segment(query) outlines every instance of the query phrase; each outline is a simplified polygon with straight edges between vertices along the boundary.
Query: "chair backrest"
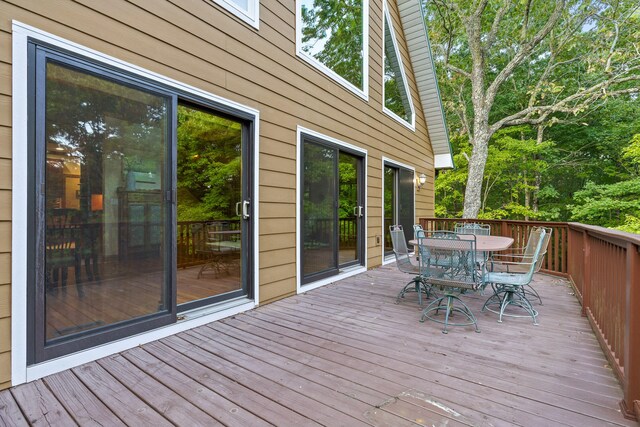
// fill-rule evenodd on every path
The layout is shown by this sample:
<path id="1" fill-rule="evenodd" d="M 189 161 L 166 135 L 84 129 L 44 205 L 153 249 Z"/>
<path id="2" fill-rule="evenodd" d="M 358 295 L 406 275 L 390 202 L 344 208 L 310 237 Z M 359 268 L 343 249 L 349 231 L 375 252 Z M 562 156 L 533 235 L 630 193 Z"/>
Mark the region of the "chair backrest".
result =
<path id="1" fill-rule="evenodd" d="M 482 277 L 476 269 L 476 242 L 475 237 L 471 238 L 460 239 L 455 233 L 442 231 L 425 233 L 424 238 L 419 239 L 420 261 L 421 274 L 426 277 L 429 283 L 440 286 L 459 289 L 477 289 L 481 284 Z"/>
<path id="2" fill-rule="evenodd" d="M 455 232 L 459 234 L 489 235 L 491 234 L 491 229 L 490 225 L 486 224 L 472 223 L 456 223 L 454 227 Z"/>
<path id="3" fill-rule="evenodd" d="M 533 260 L 537 261 L 537 256 L 535 253 L 537 247 L 546 233 L 542 227 L 532 227 L 523 254 L 523 262 L 530 262 Z"/>
<path id="4" fill-rule="evenodd" d="M 414 226 L 413 224 L 414 235 L 414 239 L 416 239 L 416 240 L 422 237 L 424 237 L 424 231 L 423 227 L 419 224 L 415 224 Z"/>
<path id="5" fill-rule="evenodd" d="M 412 273 L 412 269 L 413 265 L 410 258 L 405 236 L 404 231 L 401 225 L 392 225 L 390 228 L 390 232 L 392 244 L 397 266 L 400 271 Z"/>
<path id="6" fill-rule="evenodd" d="M 534 273 L 539 269 L 538 265 L 541 264 L 540 259 L 543 245 L 545 240 L 546 232 L 544 228 L 540 227 L 535 227 L 535 230 L 532 229 L 527 247 L 527 250 L 530 245 L 528 244 L 533 241 L 531 244 L 532 248 L 532 252 L 529 261 L 522 261 L 525 262 L 531 262 L 530 266 L 526 273 L 526 282 L 529 283 L 532 278 Z M 523 259 L 526 259 L 526 255 Z"/>
<path id="7" fill-rule="evenodd" d="M 546 231 L 542 239 L 542 245 L 538 255 L 535 268 L 535 272 L 539 272 L 541 268 L 544 263 L 544 259 L 548 250 L 548 246 L 552 235 L 553 229 L 549 227 L 539 227 Z"/>

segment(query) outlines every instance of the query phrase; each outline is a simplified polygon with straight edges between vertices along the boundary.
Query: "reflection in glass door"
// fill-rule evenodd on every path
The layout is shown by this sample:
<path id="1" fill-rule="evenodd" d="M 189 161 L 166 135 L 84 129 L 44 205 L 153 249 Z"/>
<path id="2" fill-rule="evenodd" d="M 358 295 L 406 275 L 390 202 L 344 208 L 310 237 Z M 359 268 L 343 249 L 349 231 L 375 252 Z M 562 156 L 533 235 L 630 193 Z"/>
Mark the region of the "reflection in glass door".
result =
<path id="1" fill-rule="evenodd" d="M 391 226 L 396 224 L 397 218 L 397 171 L 398 169 L 385 164 L 383 173 L 384 197 L 383 203 L 384 209 L 383 230 L 384 234 L 384 255 L 393 255 L 393 247 L 389 230 Z"/>
<path id="2" fill-rule="evenodd" d="M 305 135 L 303 140 L 301 182 L 301 221 L 302 225 L 301 240 L 301 258 L 303 282 L 306 283 L 337 274 L 340 268 L 363 263 L 364 248 L 363 231 L 364 219 L 363 158 L 356 153 L 345 150 L 338 146 Z"/>
<path id="3" fill-rule="evenodd" d="M 41 46 L 31 45 L 30 58 L 34 71 L 29 83 L 34 95 L 29 104 L 33 123 L 29 156 L 30 180 L 28 233 L 34 237 L 29 240 L 28 301 L 28 365 L 34 364 L 177 322 L 177 312 L 245 295 L 251 299 L 251 173 L 253 115 L 234 110 L 237 118 L 187 103 L 189 94 L 175 91 L 140 78 Z"/>
<path id="4" fill-rule="evenodd" d="M 243 260 L 247 261 L 246 236 L 249 209 L 243 160 L 246 156 L 243 147 L 243 136 L 244 128 L 242 122 L 222 116 L 211 111 L 184 104 L 178 104 L 177 153 L 177 301 L 182 311 L 247 293 L 243 278 Z"/>
<path id="5" fill-rule="evenodd" d="M 393 250 L 389 228 L 392 225 L 401 224 L 407 241 L 413 239 L 413 226 L 415 218 L 414 201 L 414 171 L 394 164 L 389 164 L 385 161 L 383 174 L 384 184 L 384 217 L 383 221 L 384 227 L 384 251 L 385 255 L 393 255 Z"/>
<path id="6" fill-rule="evenodd" d="M 339 210 L 338 215 L 339 257 L 338 261 L 340 266 L 356 262 L 358 261 L 360 249 L 358 237 L 360 233 L 360 219 L 363 215 L 363 208 L 360 196 L 360 184 L 359 179 L 361 158 L 344 152 L 339 153 L 338 173 L 339 185 L 338 202 Z"/>
<path id="7" fill-rule="evenodd" d="M 170 259 L 170 205 L 164 194 L 169 188 L 169 164 L 171 97 L 121 82 L 107 72 L 76 64 L 68 65 L 69 60 L 39 51 L 37 64 L 40 78 L 37 88 L 37 98 L 45 101 L 36 106 L 37 129 L 35 179 L 45 184 L 36 197 L 36 229 L 41 243 L 34 252 L 36 266 L 33 300 L 37 306 L 34 333 L 35 351 L 30 356 L 31 362 L 45 360 L 121 336 L 168 323 L 173 319 L 170 295 L 171 282 L 167 267 Z"/>

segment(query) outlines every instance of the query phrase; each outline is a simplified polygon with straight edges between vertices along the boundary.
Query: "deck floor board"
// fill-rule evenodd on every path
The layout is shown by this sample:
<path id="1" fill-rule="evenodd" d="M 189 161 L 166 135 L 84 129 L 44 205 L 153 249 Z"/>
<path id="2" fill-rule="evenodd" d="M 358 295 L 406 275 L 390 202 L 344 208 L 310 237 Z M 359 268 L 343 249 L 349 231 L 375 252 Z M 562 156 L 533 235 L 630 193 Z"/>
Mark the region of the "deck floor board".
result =
<path id="1" fill-rule="evenodd" d="M 472 327 L 451 327 L 448 335 L 441 334 L 442 325 L 429 321 L 419 323 L 421 310 L 413 293 L 395 305 L 395 295 L 410 278 L 390 264 L 293 297 L 157 341 L 24 385 L 0 392 L 0 425 L 155 425 L 199 425 L 356 426 L 360 425 L 539 426 L 637 426 L 622 416 L 619 405 L 623 393 L 570 287 L 562 278 L 536 274 L 534 283 L 545 305 L 537 305 L 540 325 L 535 327 L 528 318 L 508 318 L 499 324 L 495 313 L 480 311 L 490 291 L 462 296 L 478 319 L 481 333 L 475 333 Z"/>

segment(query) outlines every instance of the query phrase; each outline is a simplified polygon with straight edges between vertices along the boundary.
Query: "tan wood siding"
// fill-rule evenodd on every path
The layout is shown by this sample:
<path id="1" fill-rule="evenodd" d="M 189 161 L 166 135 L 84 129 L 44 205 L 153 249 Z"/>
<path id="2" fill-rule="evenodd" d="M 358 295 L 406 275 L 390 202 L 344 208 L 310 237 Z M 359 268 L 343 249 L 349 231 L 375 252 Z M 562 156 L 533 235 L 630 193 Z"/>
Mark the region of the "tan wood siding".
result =
<path id="1" fill-rule="evenodd" d="M 424 189 L 416 193 L 416 216 L 430 216 L 433 212 L 433 156 L 396 4 L 391 0 L 389 6 L 416 113 L 416 129 L 414 133 L 382 112 L 382 0 L 370 0 L 369 81 L 369 101 L 364 101 L 295 55 L 295 10 L 293 1 L 262 1 L 260 5 L 260 29 L 256 30 L 229 14 L 222 8 L 208 1 L 186 2 L 175 0 L 156 2 L 141 0 L 98 2 L 87 0 L 48 2 L 36 0 L 0 0 L 0 180 L 0 298 L 10 298 L 11 118 L 11 20 L 17 20 L 80 44 L 212 93 L 260 110 L 260 171 L 259 188 L 260 210 L 260 302 L 268 302 L 296 293 L 296 236 L 295 232 L 297 173 L 296 168 L 296 126 L 301 125 L 368 150 L 368 240 L 368 266 L 380 264 L 380 246 L 376 246 L 375 237 L 381 233 L 382 179 L 381 156 L 415 166 L 417 174 L 426 173 L 429 177 Z M 9 379 L 9 348 L 0 344 L 0 389 Z M 0 302 L 0 338 L 5 338 L 5 323 L 9 323 L 9 306 Z"/>
<path id="2" fill-rule="evenodd" d="M 11 374 L 11 355 L 10 351 L 6 351 L 8 352 L 0 353 L 0 389 L 10 386 Z"/>

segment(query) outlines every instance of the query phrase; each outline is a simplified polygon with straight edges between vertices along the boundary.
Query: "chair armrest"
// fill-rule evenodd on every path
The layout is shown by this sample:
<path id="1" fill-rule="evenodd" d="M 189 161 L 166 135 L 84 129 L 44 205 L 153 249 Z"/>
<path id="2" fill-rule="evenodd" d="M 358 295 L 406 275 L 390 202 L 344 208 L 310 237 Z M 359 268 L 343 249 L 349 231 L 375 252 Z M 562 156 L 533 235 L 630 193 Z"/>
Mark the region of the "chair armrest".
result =
<path id="1" fill-rule="evenodd" d="M 519 259 L 532 258 L 532 256 L 530 255 L 518 254 L 492 254 L 492 255 L 489 260 L 490 261 L 496 259 L 497 262 L 503 261 L 503 258 L 514 258 Z M 521 262 L 525 262 L 523 261 L 518 261 Z"/>
<path id="2" fill-rule="evenodd" d="M 522 270 L 526 270 L 531 268 L 532 264 L 535 264 L 535 260 L 522 261 L 522 259 L 514 261 L 498 260 L 491 259 L 487 262 L 488 266 L 487 270 L 490 272 L 517 272 Z"/>

